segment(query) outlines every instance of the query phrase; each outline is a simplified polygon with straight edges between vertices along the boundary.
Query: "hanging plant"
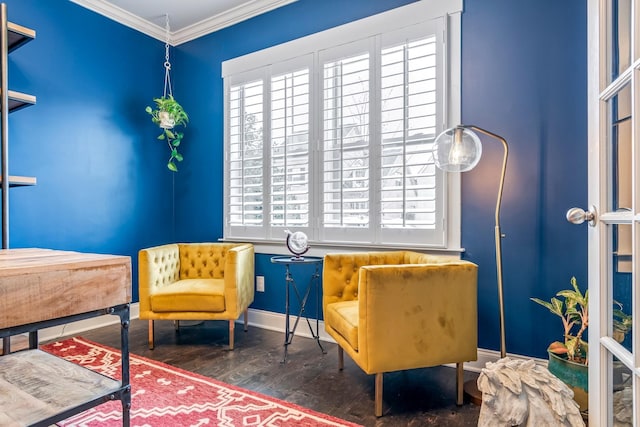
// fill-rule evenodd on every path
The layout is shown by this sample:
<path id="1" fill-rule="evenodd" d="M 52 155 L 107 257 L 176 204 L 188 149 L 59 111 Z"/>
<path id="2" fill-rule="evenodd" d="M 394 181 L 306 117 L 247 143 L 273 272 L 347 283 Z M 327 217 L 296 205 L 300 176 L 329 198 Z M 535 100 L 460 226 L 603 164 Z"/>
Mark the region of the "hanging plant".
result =
<path id="1" fill-rule="evenodd" d="M 169 50 L 170 46 L 169 41 L 170 35 L 169 20 L 169 16 L 166 15 L 165 27 L 166 31 L 165 56 L 164 66 L 165 70 L 164 89 L 163 96 L 158 98 L 154 98 L 155 108 L 147 106 L 145 110 L 151 117 L 153 122 L 163 129 L 158 139 L 166 142 L 170 151 L 170 157 L 167 164 L 168 169 L 174 172 L 178 171 L 175 161 L 181 162 L 183 157 L 178 150 L 183 138 L 183 133 L 175 130 L 175 126 L 185 126 L 189 120 L 187 114 L 182 107 L 174 98 L 172 94 L 172 88 L 170 75 L 171 65 L 169 58 Z"/>
<path id="2" fill-rule="evenodd" d="M 159 98 L 154 98 L 155 108 L 147 106 L 145 110 L 151 117 L 153 122 L 163 129 L 158 139 L 166 142 L 170 151 L 170 157 L 167 164 L 168 169 L 174 172 L 178 171 L 175 161 L 182 162 L 183 156 L 179 153 L 178 148 L 182 141 L 184 134 L 175 130 L 175 126 L 186 126 L 189 119 L 187 114 L 179 103 L 170 95 Z"/>

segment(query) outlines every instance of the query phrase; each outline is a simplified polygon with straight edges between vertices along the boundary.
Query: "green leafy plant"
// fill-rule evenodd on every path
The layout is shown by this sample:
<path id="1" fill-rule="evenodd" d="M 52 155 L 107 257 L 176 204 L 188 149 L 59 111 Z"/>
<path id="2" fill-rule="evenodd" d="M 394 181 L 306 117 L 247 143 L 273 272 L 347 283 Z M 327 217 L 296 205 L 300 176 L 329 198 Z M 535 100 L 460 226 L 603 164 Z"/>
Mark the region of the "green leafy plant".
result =
<path id="1" fill-rule="evenodd" d="M 568 360 L 578 363 L 588 364 L 588 344 L 582 338 L 588 326 L 588 290 L 583 294 L 580 290 L 575 277 L 571 277 L 571 281 L 572 289 L 564 290 L 559 291 L 556 296 L 561 298 L 552 297 L 550 301 L 546 301 L 536 298 L 531 298 L 531 300 L 547 308 L 552 313 L 557 315 L 562 319 L 564 330 L 564 342 L 554 342 L 549 346 L 548 350 L 556 354 L 565 354 Z"/>
<path id="2" fill-rule="evenodd" d="M 632 316 L 627 314 L 622 311 L 623 308 L 622 304 L 614 300 L 613 319 L 613 338 L 621 344 L 627 333 L 631 331 L 632 321 Z"/>
<path id="3" fill-rule="evenodd" d="M 175 126 L 186 126 L 189 119 L 187 114 L 179 103 L 170 95 L 159 98 L 154 98 L 155 108 L 147 106 L 145 110 L 151 117 L 153 122 L 162 128 L 162 132 L 158 137 L 159 140 L 166 141 L 170 151 L 170 157 L 167 164 L 168 169 L 174 172 L 178 171 L 175 161 L 182 162 L 183 156 L 179 153 L 178 148 L 182 141 L 184 134 L 175 130 Z"/>
<path id="4" fill-rule="evenodd" d="M 549 346 L 548 351 L 560 355 L 565 354 L 568 360 L 579 363 L 588 364 L 588 343 L 582 338 L 587 330 L 589 318 L 588 307 L 589 290 L 583 294 L 580 290 L 575 277 L 571 277 L 572 289 L 558 291 L 556 296 L 563 299 L 552 297 L 550 302 L 541 300 L 537 298 L 529 298 L 533 301 L 545 307 L 562 319 L 564 330 L 564 343 L 556 341 Z M 622 304 L 614 300 L 613 317 L 613 338 L 622 343 L 627 333 L 631 330 L 632 316 L 624 313 Z"/>

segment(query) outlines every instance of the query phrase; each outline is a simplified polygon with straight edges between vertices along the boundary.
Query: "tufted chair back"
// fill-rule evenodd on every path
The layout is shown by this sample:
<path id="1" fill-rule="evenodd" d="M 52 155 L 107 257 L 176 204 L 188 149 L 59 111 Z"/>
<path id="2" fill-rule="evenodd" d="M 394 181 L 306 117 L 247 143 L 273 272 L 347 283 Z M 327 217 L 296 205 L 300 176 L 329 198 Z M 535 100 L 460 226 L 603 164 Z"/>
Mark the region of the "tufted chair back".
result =
<path id="1" fill-rule="evenodd" d="M 381 252 L 373 252 L 328 254 L 324 257 L 323 276 L 323 309 L 328 304 L 340 301 L 350 301 L 357 300 L 358 295 L 360 268 L 364 266 L 379 265 L 429 264 L 446 263 L 452 261 L 451 257 L 429 255 L 411 251 L 385 251 Z"/>
<path id="2" fill-rule="evenodd" d="M 238 245 L 222 243 L 217 244 L 203 243 L 192 243 L 188 244 L 178 244 L 180 266 L 179 273 L 180 279 L 185 279 L 208 278 L 219 279 L 224 278 L 224 273 L 226 256 L 230 249 Z"/>

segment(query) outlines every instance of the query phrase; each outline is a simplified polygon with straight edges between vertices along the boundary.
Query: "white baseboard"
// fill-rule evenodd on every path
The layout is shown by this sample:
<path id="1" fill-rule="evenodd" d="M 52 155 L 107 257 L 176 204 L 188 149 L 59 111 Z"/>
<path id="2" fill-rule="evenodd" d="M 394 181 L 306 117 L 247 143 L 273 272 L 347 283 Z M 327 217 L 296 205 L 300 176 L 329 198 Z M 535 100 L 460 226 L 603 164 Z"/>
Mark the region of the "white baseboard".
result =
<path id="1" fill-rule="evenodd" d="M 105 315 L 50 328 L 39 330 L 39 341 L 43 342 L 57 339 L 67 336 L 77 335 L 89 330 L 119 323 L 119 317 L 111 315 Z M 285 318 L 284 314 L 255 309 L 249 309 L 248 321 L 250 326 L 273 331 L 284 333 Z M 473 372 L 480 372 L 488 362 L 495 362 L 500 359 L 500 352 L 478 348 L 478 360 L 473 362 L 466 362 L 464 366 L 465 370 Z M 312 339 L 311 333 L 305 321 L 302 318 L 294 335 Z M 318 323 L 320 340 L 328 342 L 335 343 L 332 337 L 325 332 L 323 320 Z M 508 353 L 508 357 L 515 359 L 532 359 L 538 363 L 546 366 L 546 360 Z M 131 319 L 137 319 L 139 315 L 139 303 L 132 303 L 130 315 Z M 316 327 L 315 320 L 311 320 L 312 328 Z M 242 316 L 236 323 L 243 323 Z M 445 365 L 455 367 L 455 364 Z"/>
<path id="2" fill-rule="evenodd" d="M 475 372 L 480 372 L 485 367 L 488 362 L 494 363 L 500 359 L 500 352 L 498 351 L 484 349 L 478 348 L 478 360 L 471 362 L 464 362 L 464 370 Z M 515 354 L 507 353 L 507 357 L 514 360 L 533 360 L 537 363 L 546 367 L 548 363 L 547 360 Z M 455 368 L 455 364 L 447 365 Z"/>
<path id="3" fill-rule="evenodd" d="M 86 331 L 119 323 L 120 321 L 119 317 L 114 315 L 105 315 L 69 323 L 64 325 L 56 326 L 39 330 L 38 334 L 38 338 L 40 342 L 55 340 L 64 337 L 77 335 Z M 132 303 L 130 309 L 130 319 L 136 319 L 139 317 L 139 303 Z"/>
<path id="4" fill-rule="evenodd" d="M 249 325 L 264 329 L 280 332 L 284 334 L 285 324 L 285 316 L 284 314 L 254 309 L 249 309 L 248 319 L 249 321 Z M 313 338 L 305 319 L 302 317 L 294 335 L 309 338 Z M 318 323 L 318 333 L 320 340 L 333 343 L 336 343 L 331 336 L 327 334 L 324 328 L 324 323 L 321 319 Z M 315 332 L 316 324 L 316 319 L 310 319 L 311 324 Z M 242 318 L 237 321 L 242 322 Z"/>

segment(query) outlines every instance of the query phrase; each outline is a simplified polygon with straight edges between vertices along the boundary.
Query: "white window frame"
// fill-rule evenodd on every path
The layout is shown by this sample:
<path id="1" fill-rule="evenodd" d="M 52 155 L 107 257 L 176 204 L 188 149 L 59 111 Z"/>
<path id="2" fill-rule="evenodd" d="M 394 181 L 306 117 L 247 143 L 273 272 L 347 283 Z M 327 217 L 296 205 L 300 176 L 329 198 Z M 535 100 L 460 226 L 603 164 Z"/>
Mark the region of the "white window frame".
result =
<path id="1" fill-rule="evenodd" d="M 439 68 L 441 92 L 444 98 L 439 106 L 437 133 L 460 122 L 461 24 L 462 0 L 423 0 L 405 6 L 289 42 L 223 62 L 225 131 L 224 212 L 224 240 L 254 241 L 258 252 L 279 253 L 285 249 L 282 244 L 285 236 L 283 228 L 273 227 L 249 231 L 246 227 L 232 227 L 229 222 L 229 205 L 228 136 L 229 90 L 232 85 L 260 77 L 265 83 L 264 96 L 269 98 L 271 76 L 281 72 L 285 63 L 312 62 L 311 103 L 309 109 L 315 123 L 309 131 L 312 151 L 321 151 L 321 119 L 317 119 L 322 113 L 322 79 L 317 75 L 322 69 L 319 52 L 335 50 L 354 42 L 377 43 L 390 37 L 398 37 L 403 31 L 414 32 L 422 26 L 433 26 L 435 20 L 439 26 L 438 38 L 444 42 L 444 66 Z M 322 206 L 322 197 L 317 193 L 322 191 L 321 177 L 321 156 L 317 152 L 313 159 L 310 192 L 317 195 L 310 197 L 312 218 L 318 219 L 305 230 L 318 255 L 324 253 L 325 249 L 339 247 L 358 249 L 364 248 L 408 248 L 438 252 L 460 252 L 460 174 L 438 172 L 443 185 L 442 201 L 444 208 L 442 223 L 442 239 L 435 243 L 425 243 L 411 238 L 411 232 L 406 233 L 407 240 L 400 243 L 381 243 L 379 233 L 375 230 L 370 230 L 370 234 L 375 233 L 377 242 L 347 241 L 330 238 L 319 228 Z M 268 221 L 269 193 L 264 195 L 264 220 Z M 265 128 L 270 121 L 269 111 L 263 111 Z M 268 150 L 265 146 L 265 170 L 269 168 Z M 371 127 L 379 126 L 379 118 L 373 117 Z M 373 66 L 370 79 L 377 78 L 377 69 Z M 377 202 L 374 198 L 370 203 L 373 210 Z M 266 99 L 265 104 L 270 106 L 270 100 Z"/>

